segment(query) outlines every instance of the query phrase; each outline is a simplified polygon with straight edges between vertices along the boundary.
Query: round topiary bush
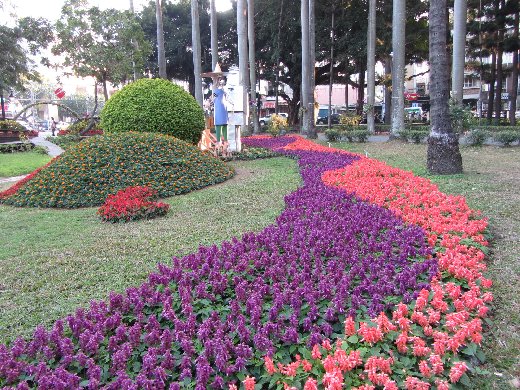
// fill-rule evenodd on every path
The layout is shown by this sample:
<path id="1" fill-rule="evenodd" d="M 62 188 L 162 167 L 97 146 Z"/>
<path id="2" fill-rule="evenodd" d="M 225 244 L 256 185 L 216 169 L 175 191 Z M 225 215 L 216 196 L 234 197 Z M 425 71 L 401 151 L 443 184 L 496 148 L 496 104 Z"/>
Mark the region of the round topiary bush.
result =
<path id="1" fill-rule="evenodd" d="M 204 128 L 204 112 L 193 97 L 181 87 L 163 79 L 141 79 L 126 86 L 116 93 L 108 100 L 100 114 L 101 120 L 100 127 L 107 132 L 124 132 L 133 131 L 159 133 L 171 135 L 191 143 L 196 144 L 201 137 L 201 133 Z"/>
<path id="2" fill-rule="evenodd" d="M 19 206 L 70 208 L 101 205 L 109 194 L 114 194 L 126 187 L 147 186 L 156 190 L 160 198 L 189 192 L 206 186 L 224 181 L 233 176 L 234 172 L 229 166 L 210 155 L 202 152 L 194 146 L 173 137 L 158 134 L 130 132 L 103 135 L 89 138 L 74 146 L 39 172 L 30 180 L 13 194 L 2 200 L 3 203 Z"/>

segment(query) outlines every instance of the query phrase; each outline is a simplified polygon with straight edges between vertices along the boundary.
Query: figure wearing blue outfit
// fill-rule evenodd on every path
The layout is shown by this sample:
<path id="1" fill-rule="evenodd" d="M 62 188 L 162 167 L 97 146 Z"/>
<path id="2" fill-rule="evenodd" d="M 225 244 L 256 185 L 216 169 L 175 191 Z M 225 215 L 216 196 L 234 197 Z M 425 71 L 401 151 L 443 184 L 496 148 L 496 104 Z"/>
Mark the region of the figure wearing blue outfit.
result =
<path id="1" fill-rule="evenodd" d="M 214 103 L 214 122 L 216 129 L 216 136 L 217 142 L 227 142 L 227 136 L 228 114 L 226 103 L 226 94 L 223 88 L 224 86 L 224 79 L 219 77 L 217 88 L 213 91 Z"/>

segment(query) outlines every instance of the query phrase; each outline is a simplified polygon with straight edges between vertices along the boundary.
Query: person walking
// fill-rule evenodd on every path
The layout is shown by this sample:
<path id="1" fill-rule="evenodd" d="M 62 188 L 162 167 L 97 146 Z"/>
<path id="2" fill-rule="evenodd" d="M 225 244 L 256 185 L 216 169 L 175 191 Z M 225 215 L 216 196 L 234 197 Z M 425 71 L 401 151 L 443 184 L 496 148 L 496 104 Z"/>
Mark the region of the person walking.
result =
<path id="1" fill-rule="evenodd" d="M 51 128 L 52 136 L 55 136 L 55 132 L 57 127 L 57 122 L 53 119 L 55 118 L 51 117 Z"/>

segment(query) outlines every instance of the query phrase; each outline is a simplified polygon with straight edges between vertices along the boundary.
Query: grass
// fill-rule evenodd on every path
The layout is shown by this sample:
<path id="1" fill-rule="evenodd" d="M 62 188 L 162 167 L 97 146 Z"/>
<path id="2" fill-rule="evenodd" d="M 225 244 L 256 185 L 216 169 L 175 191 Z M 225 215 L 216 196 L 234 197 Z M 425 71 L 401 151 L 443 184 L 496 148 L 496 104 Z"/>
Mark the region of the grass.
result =
<path id="1" fill-rule="evenodd" d="M 475 147 L 461 147 L 464 169 L 464 174 L 440 176 L 430 175 L 426 169 L 426 145 L 407 144 L 399 141 L 357 144 L 349 143 L 336 143 L 331 146 L 358 153 L 383 161 L 393 166 L 412 171 L 416 174 L 427 178 L 438 185 L 442 192 L 464 195 L 471 208 L 480 210 L 490 221 L 489 229 L 493 238 L 491 242 L 491 252 L 488 258 L 488 270 L 486 276 L 492 279 L 494 283 L 492 290 L 495 299 L 493 303 L 492 326 L 487 329 L 483 344 L 483 348 L 488 360 L 483 368 L 489 372 L 489 376 L 481 376 L 474 378 L 474 388 L 483 389 L 507 389 L 520 387 L 520 367 L 519 363 L 520 339 L 520 264 L 518 255 L 520 251 L 520 215 L 519 211 L 520 195 L 517 189 L 520 169 L 520 148 L 502 148 L 493 146 Z"/>
<path id="2" fill-rule="evenodd" d="M 30 151 L 28 152 L 2 153 L 0 155 L 0 177 L 8 177 L 17 176 L 30 173 L 31 172 L 50 161 L 52 157 L 35 151 Z"/>
<path id="3" fill-rule="evenodd" d="M 167 217 L 151 221 L 114 225 L 100 223 L 93 208 L 68 211 L 58 210 L 23 209 L 0 206 L 0 228 L 2 232 L 0 257 L 0 343 L 12 340 L 19 334 L 28 335 L 37 323 L 49 324 L 93 299 L 104 299 L 111 290 L 121 291 L 142 282 L 158 262 L 167 262 L 171 256 L 189 253 L 202 244 L 218 243 L 249 230 L 258 231 L 273 221 L 283 207 L 283 195 L 293 190 L 299 183 L 295 162 L 284 158 L 233 163 L 239 172 L 236 177 L 222 184 L 189 194 L 167 199 L 173 209 Z M 518 387 L 520 339 L 520 264 L 518 260 L 520 223 L 518 183 L 520 168 L 520 148 L 476 147 L 462 147 L 464 175 L 431 176 L 426 171 L 426 146 L 393 141 L 384 143 L 347 144 L 338 142 L 332 146 L 363 154 L 430 179 L 444 192 L 464 195 L 472 208 L 481 210 L 490 220 L 490 231 L 493 236 L 487 274 L 494 282 L 493 324 L 487 331 L 482 346 L 489 360 L 482 368 L 488 371 L 489 375 L 473 378 L 473 389 L 506 389 Z M 0 184 L 0 190 L 5 189 L 7 184 Z"/>
<path id="4" fill-rule="evenodd" d="M 166 199 L 172 208 L 168 215 L 154 220 L 119 224 L 104 224 L 95 216 L 96 208 L 70 210 L 0 207 L 0 229 L 3 233 L 0 254 L 0 342 L 10 342 L 20 335 L 29 336 L 37 323 L 47 325 L 93 300 L 105 299 L 110 291 L 123 292 L 125 288 L 140 285 L 159 262 L 168 263 L 173 255 L 178 256 L 195 251 L 199 246 L 222 242 L 247 231 L 259 231 L 274 221 L 283 208 L 283 197 L 299 186 L 300 180 L 295 160 L 282 158 L 232 163 L 238 174 L 227 182 L 187 194 Z"/>

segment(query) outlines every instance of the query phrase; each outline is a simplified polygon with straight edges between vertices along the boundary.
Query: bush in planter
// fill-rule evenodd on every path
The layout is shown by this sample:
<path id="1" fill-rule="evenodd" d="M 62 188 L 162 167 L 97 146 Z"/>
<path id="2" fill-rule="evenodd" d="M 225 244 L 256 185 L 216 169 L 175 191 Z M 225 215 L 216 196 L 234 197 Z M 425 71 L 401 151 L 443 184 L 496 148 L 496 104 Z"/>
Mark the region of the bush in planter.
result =
<path id="1" fill-rule="evenodd" d="M 516 130 L 507 130 L 503 131 L 500 131 L 493 134 L 493 139 L 496 141 L 504 144 L 504 146 L 510 146 L 511 144 L 512 143 L 516 141 L 520 141 L 520 131 Z"/>
<path id="2" fill-rule="evenodd" d="M 482 146 L 487 138 L 490 136 L 489 132 L 482 128 L 475 128 L 470 131 L 467 137 L 467 140 L 470 145 L 477 146 Z"/>
<path id="3" fill-rule="evenodd" d="M 199 141 L 205 124 L 203 111 L 194 98 L 181 87 L 163 79 L 141 79 L 126 86 L 112 96 L 106 103 L 100 115 L 101 120 L 100 127 L 106 132 L 113 133 L 134 131 L 165 134 L 174 136 L 179 139 L 195 144 Z"/>
<path id="4" fill-rule="evenodd" d="M 421 143 L 424 139 L 428 137 L 430 131 L 428 126 L 413 126 L 400 131 L 399 132 L 400 137 L 408 142 L 412 142 L 417 144 Z"/>
<path id="5" fill-rule="evenodd" d="M 369 135 L 369 131 L 365 128 L 360 126 L 357 126 L 349 132 L 352 138 L 358 142 L 363 143 L 365 143 L 368 139 Z"/>
<path id="6" fill-rule="evenodd" d="M 13 132 L 20 132 L 28 130 L 22 125 L 16 121 L 7 119 L 5 120 L 0 120 L 0 131 Z"/>
<path id="7" fill-rule="evenodd" d="M 267 131 L 271 136 L 276 137 L 283 134 L 288 127 L 288 123 L 287 119 L 283 116 L 274 114 L 272 116 L 271 114 L 271 119 L 269 122 L 268 126 Z"/>
<path id="8" fill-rule="evenodd" d="M 151 219 L 160 216 L 166 215 L 169 209 L 169 204 L 154 201 L 157 199 L 157 191 L 147 187 L 130 187 L 119 191 L 114 195 L 109 195 L 102 206 L 98 209 L 97 213 L 103 221 L 112 223 L 133 221 L 143 219 Z"/>
<path id="9" fill-rule="evenodd" d="M 324 134 L 325 134 L 327 141 L 332 142 L 336 142 L 340 141 L 343 135 L 343 131 L 336 127 L 332 127 L 332 128 L 325 130 Z"/>

